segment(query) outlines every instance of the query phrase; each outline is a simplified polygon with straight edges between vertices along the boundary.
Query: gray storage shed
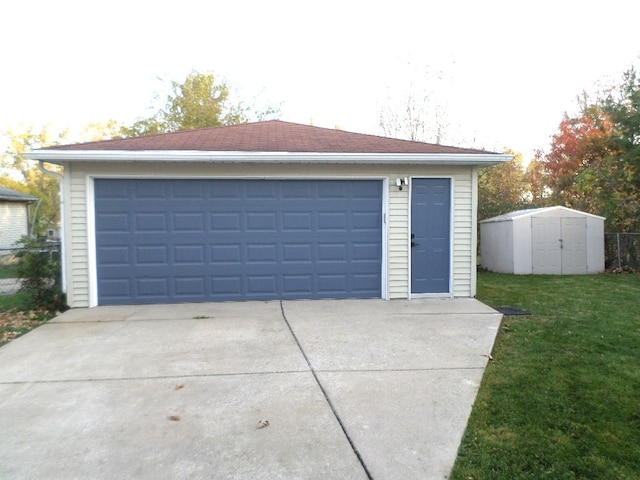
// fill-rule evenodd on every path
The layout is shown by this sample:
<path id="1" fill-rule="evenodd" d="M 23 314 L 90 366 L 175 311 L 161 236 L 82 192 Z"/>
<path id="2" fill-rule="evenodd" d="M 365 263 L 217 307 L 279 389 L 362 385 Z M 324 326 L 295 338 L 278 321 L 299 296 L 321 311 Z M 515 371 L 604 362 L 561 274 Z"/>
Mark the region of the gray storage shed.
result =
<path id="1" fill-rule="evenodd" d="M 494 272 L 521 274 L 588 274 L 604 272 L 604 217 L 597 216 L 560 206 L 522 210 L 480 221 L 481 247 L 481 261 L 482 267 Z"/>

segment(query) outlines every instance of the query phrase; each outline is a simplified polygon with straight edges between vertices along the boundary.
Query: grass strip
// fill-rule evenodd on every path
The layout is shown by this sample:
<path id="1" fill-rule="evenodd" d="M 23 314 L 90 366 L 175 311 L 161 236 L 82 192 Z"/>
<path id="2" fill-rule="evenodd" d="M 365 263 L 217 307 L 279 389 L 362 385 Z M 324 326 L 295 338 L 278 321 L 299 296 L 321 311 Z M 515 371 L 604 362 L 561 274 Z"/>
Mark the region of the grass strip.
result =
<path id="1" fill-rule="evenodd" d="M 494 346 L 493 359 L 487 369 L 451 476 L 453 480 L 582 479 L 640 479 L 640 275 L 552 276 L 523 276 L 483 273 L 478 278 L 478 299 L 490 305 L 507 305 L 532 312 L 533 317 L 505 317 Z"/>

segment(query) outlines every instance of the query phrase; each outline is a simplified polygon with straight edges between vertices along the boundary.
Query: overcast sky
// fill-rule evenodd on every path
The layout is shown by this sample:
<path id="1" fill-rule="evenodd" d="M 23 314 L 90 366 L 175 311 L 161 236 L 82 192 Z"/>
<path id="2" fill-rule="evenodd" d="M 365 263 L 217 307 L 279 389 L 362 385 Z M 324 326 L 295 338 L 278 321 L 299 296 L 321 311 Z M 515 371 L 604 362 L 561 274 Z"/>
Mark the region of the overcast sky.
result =
<path id="1" fill-rule="evenodd" d="M 147 114 L 155 93 L 164 89 L 160 79 L 182 81 L 190 71 L 212 71 L 237 88 L 249 105 L 257 94 L 261 104 L 281 105 L 281 119 L 380 135 L 379 111 L 390 103 L 400 102 L 410 93 L 431 95 L 430 108 L 439 105 L 446 118 L 445 143 L 501 150 L 508 147 L 528 155 L 536 148 L 546 149 L 565 111 L 575 110 L 576 98 L 583 90 L 593 90 L 596 82 L 618 82 L 622 72 L 640 61 L 639 1 L 635 0 L 610 0 L 603 2 L 544 0 L 534 2 L 461 0 L 436 1 L 271 1 L 55 0 L 4 1 L 0 7 L 0 129 L 21 124 L 79 127 L 91 122 L 113 119 L 127 123 Z"/>

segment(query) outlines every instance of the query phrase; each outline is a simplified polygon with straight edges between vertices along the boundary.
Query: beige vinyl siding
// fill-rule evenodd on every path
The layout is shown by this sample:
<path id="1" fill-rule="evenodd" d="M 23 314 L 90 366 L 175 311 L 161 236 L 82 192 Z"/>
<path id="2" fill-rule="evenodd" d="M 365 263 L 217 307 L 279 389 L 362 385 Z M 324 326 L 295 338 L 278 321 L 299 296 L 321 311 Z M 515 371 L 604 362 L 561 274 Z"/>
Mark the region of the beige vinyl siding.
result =
<path id="1" fill-rule="evenodd" d="M 407 298 L 409 286 L 409 232 L 408 228 L 409 222 L 409 186 L 405 187 L 400 192 L 395 185 L 395 176 L 390 181 L 388 221 L 388 278 L 389 298 Z"/>
<path id="2" fill-rule="evenodd" d="M 6 249 L 15 247 L 17 241 L 28 234 L 28 203 L 17 201 L 0 201 L 0 248 Z"/>
<path id="3" fill-rule="evenodd" d="M 471 253 L 472 245 L 472 211 L 473 207 L 472 167 L 416 166 L 392 167 L 383 165 L 271 164 L 239 164 L 173 163 L 76 162 L 65 165 L 65 217 L 68 225 L 65 231 L 66 249 L 67 296 L 70 307 L 88 307 L 91 303 L 88 226 L 87 206 L 93 205 L 93 199 L 87 198 L 87 187 L 90 177 L 185 178 L 222 178 L 227 177 L 272 178 L 388 178 L 388 200 L 387 223 L 382 227 L 387 233 L 387 290 L 389 298 L 406 298 L 410 295 L 409 268 L 409 202 L 410 190 L 406 186 L 400 192 L 395 184 L 396 177 L 452 177 L 453 199 L 453 244 L 452 283 L 454 296 L 470 296 L 472 289 Z"/>
<path id="4" fill-rule="evenodd" d="M 66 225 L 65 236 L 67 242 L 65 252 L 67 263 L 66 267 L 67 273 L 66 281 L 67 287 L 67 303 L 73 307 L 84 307 L 89 305 L 89 267 L 87 217 L 86 170 L 80 169 L 74 164 L 65 166 L 65 187 L 69 190 L 64 192 Z"/>
<path id="5" fill-rule="evenodd" d="M 460 297 L 472 296 L 472 275 L 475 275 L 475 271 L 471 271 L 472 258 L 476 257 L 472 249 L 475 244 L 473 237 L 475 229 L 472 222 L 474 206 L 473 201 L 473 195 L 471 167 L 467 175 L 456 175 L 454 189 L 453 222 L 453 263 L 452 267 L 453 281 L 453 296 Z"/>

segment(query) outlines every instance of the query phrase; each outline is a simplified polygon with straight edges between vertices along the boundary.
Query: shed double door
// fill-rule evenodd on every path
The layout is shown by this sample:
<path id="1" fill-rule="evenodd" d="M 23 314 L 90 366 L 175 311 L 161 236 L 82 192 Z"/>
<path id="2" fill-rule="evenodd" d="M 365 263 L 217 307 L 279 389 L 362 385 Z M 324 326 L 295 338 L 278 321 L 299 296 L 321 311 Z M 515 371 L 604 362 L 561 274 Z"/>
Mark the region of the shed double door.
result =
<path id="1" fill-rule="evenodd" d="M 532 217 L 532 240 L 533 250 L 532 254 L 533 274 L 587 274 L 586 224 L 585 218 L 555 217 Z"/>

